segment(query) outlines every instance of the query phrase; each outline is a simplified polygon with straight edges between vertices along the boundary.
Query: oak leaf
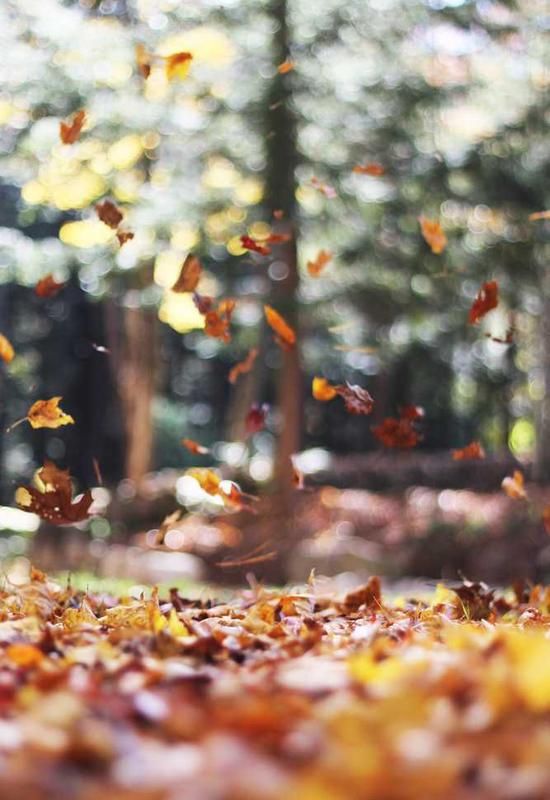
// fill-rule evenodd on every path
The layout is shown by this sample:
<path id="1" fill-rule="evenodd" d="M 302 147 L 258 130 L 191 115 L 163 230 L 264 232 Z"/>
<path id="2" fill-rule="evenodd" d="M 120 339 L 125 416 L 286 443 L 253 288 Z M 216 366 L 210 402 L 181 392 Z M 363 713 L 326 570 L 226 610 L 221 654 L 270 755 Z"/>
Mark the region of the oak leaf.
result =
<path id="1" fill-rule="evenodd" d="M 337 394 L 343 398 L 346 408 L 349 413 L 360 415 L 367 415 L 372 412 L 374 405 L 374 400 L 367 390 L 357 385 L 347 384 L 336 387 Z"/>
<path id="2" fill-rule="evenodd" d="M 103 202 L 96 204 L 95 208 L 98 218 L 105 224 L 111 228 L 116 230 L 122 220 L 124 215 L 117 205 L 106 198 Z"/>
<path id="3" fill-rule="evenodd" d="M 240 240 L 241 246 L 248 251 L 255 252 L 261 255 L 268 256 L 271 252 L 270 247 L 258 241 L 252 237 L 248 235 L 241 235 Z"/>
<path id="4" fill-rule="evenodd" d="M 416 446 L 422 438 L 414 427 L 413 421 L 406 418 L 385 418 L 382 423 L 372 428 L 373 433 L 378 440 L 385 446 L 389 448 L 404 449 L 410 449 Z"/>

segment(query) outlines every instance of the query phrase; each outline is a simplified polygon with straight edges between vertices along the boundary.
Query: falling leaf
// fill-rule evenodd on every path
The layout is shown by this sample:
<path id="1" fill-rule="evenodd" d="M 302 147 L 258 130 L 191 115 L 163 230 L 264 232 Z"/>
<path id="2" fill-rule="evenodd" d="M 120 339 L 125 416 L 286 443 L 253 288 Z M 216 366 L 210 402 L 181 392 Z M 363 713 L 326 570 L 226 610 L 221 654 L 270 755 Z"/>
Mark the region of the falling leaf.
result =
<path id="1" fill-rule="evenodd" d="M 190 452 L 194 454 L 204 455 L 210 453 L 210 450 L 202 445 L 191 439 L 185 438 L 181 440 L 182 445 Z"/>
<path id="2" fill-rule="evenodd" d="M 258 502 L 258 498 L 252 495 L 247 494 L 241 491 L 240 487 L 234 481 L 226 482 L 220 486 L 219 496 L 223 499 L 224 503 L 234 511 L 253 511 L 253 505 Z"/>
<path id="3" fill-rule="evenodd" d="M 278 74 L 284 75 L 292 71 L 295 67 L 295 62 L 287 58 L 285 61 L 278 65 L 277 70 Z"/>
<path id="4" fill-rule="evenodd" d="M 139 72 L 144 79 L 148 78 L 151 72 L 152 64 L 152 56 L 141 42 L 136 45 L 135 51 L 137 67 Z"/>
<path id="5" fill-rule="evenodd" d="M 424 417 L 425 415 L 424 409 L 422 407 L 413 405 L 406 405 L 399 408 L 399 416 L 403 419 L 411 420 L 411 421 L 420 419 Z"/>
<path id="6" fill-rule="evenodd" d="M 95 208 L 97 215 L 102 222 L 111 228 L 116 230 L 118 227 L 124 216 L 121 210 L 110 200 L 106 199 L 103 202 L 96 204 Z"/>
<path id="7" fill-rule="evenodd" d="M 208 311 L 205 315 L 205 326 L 204 330 L 205 334 L 213 338 L 217 338 L 226 343 L 230 341 L 231 337 L 229 329 L 231 319 L 236 303 L 233 299 L 225 299 L 220 302 L 216 310 Z"/>
<path id="8" fill-rule="evenodd" d="M 535 212 L 529 215 L 528 219 L 531 221 L 547 220 L 550 219 L 550 210 L 544 210 L 546 211 Z"/>
<path id="9" fill-rule="evenodd" d="M 296 335 L 294 331 L 277 311 L 268 305 L 264 305 L 264 311 L 267 322 L 276 335 L 275 339 L 281 348 L 287 350 L 293 348 L 296 342 Z"/>
<path id="10" fill-rule="evenodd" d="M 518 500 L 527 500 L 527 494 L 524 485 L 524 477 L 521 471 L 515 470 L 512 476 L 505 477 L 502 482 L 501 486 L 504 491 L 511 499 Z"/>
<path id="11" fill-rule="evenodd" d="M 271 233 L 265 238 L 264 243 L 269 245 L 272 244 L 276 245 L 286 243 L 292 239 L 292 233 Z"/>
<path id="12" fill-rule="evenodd" d="M 75 113 L 69 122 L 60 121 L 60 138 L 63 144 L 72 144 L 78 140 L 83 127 L 86 121 L 86 113 L 84 110 L 80 110 Z"/>
<path id="13" fill-rule="evenodd" d="M 44 520 L 56 525 L 72 524 L 80 522 L 88 518 L 92 499 L 91 491 L 87 491 L 77 499 L 73 499 L 71 478 L 68 471 L 58 469 L 52 462 L 47 461 L 35 474 L 35 487 L 31 486 L 17 488 L 15 496 L 16 504 L 23 510 L 35 513 Z"/>
<path id="14" fill-rule="evenodd" d="M 419 219 L 422 235 L 434 254 L 441 254 L 444 250 L 448 241 L 446 236 L 438 220 L 430 219 L 421 216 Z"/>
<path id="15" fill-rule="evenodd" d="M 360 415 L 367 415 L 372 412 L 374 405 L 374 401 L 369 392 L 365 389 L 357 385 L 346 384 L 336 387 L 337 394 L 343 398 L 346 408 L 349 413 Z"/>
<path id="16" fill-rule="evenodd" d="M 74 418 L 66 413 L 58 406 L 63 397 L 58 396 L 45 400 L 39 400 L 34 403 L 28 411 L 27 418 L 33 429 L 46 428 L 55 429 L 65 425 L 74 424 Z"/>
<path id="17" fill-rule="evenodd" d="M 474 301 L 470 310 L 468 320 L 469 324 L 475 324 L 489 312 L 498 306 L 498 285 L 497 281 L 484 282 L 478 294 Z"/>
<path id="18" fill-rule="evenodd" d="M 199 294 L 197 291 L 193 295 L 193 301 L 196 307 L 200 314 L 204 315 L 211 311 L 214 305 L 214 301 L 211 297 Z"/>
<path id="19" fill-rule="evenodd" d="M 265 427 L 266 417 L 269 410 L 269 404 L 263 404 L 261 405 L 254 403 L 249 410 L 245 418 L 245 429 L 248 434 L 253 434 L 259 432 Z"/>
<path id="20" fill-rule="evenodd" d="M 35 293 L 38 297 L 45 298 L 53 297 L 57 294 L 64 288 L 65 284 L 56 281 L 51 273 L 50 273 L 43 278 L 39 280 L 35 287 Z"/>
<path id="21" fill-rule="evenodd" d="M 221 479 L 219 475 L 213 470 L 206 468 L 193 468 L 186 471 L 186 476 L 194 478 L 205 492 L 211 495 L 219 495 Z"/>
<path id="22" fill-rule="evenodd" d="M 550 505 L 548 505 L 543 508 L 542 517 L 543 523 L 546 533 L 550 534 Z"/>
<path id="23" fill-rule="evenodd" d="M 460 449 L 456 449 L 452 451 L 452 457 L 454 461 L 467 460 L 480 460 L 485 458 L 485 452 L 479 441 L 474 441 Z"/>
<path id="24" fill-rule="evenodd" d="M 320 377 L 314 377 L 312 384 L 312 394 L 315 399 L 322 402 L 326 402 L 335 398 L 338 393 L 337 388 L 329 383 L 327 379 Z"/>
<path id="25" fill-rule="evenodd" d="M 188 74 L 193 56 L 190 52 L 183 51 L 170 55 L 165 58 L 165 73 L 168 80 L 170 81 L 176 78 L 184 79 Z"/>
<path id="26" fill-rule="evenodd" d="M 331 186 L 321 181 L 315 177 L 313 177 L 310 182 L 312 187 L 329 199 L 333 199 L 337 197 L 337 193 L 335 189 Z"/>
<path id="27" fill-rule="evenodd" d="M 0 358 L 6 363 L 10 363 L 13 359 L 15 355 L 14 349 L 9 340 L 2 334 L 0 334 Z"/>
<path id="28" fill-rule="evenodd" d="M 240 240 L 241 246 L 245 249 L 249 251 L 255 252 L 261 255 L 267 256 L 271 253 L 271 249 L 265 244 L 260 243 L 255 239 L 247 235 L 241 235 Z"/>
<path id="29" fill-rule="evenodd" d="M 354 166 L 352 171 L 357 174 L 366 175 L 374 177 L 379 177 L 385 174 L 385 168 L 380 164 L 376 162 L 370 162 L 364 165 L 358 165 Z"/>
<path id="30" fill-rule="evenodd" d="M 309 274 L 313 277 L 318 277 L 319 275 L 332 259 L 332 254 L 330 251 L 321 249 L 314 259 L 307 262 L 307 269 Z"/>
<path id="31" fill-rule="evenodd" d="M 116 233 L 116 236 L 120 246 L 122 247 L 125 243 L 133 239 L 135 235 L 132 231 L 119 229 Z"/>
<path id="32" fill-rule="evenodd" d="M 192 254 L 188 254 L 183 263 L 178 277 L 171 290 L 176 293 L 191 292 L 195 291 L 200 279 L 202 272 L 202 266 L 200 260 Z"/>
<path id="33" fill-rule="evenodd" d="M 229 373 L 228 379 L 230 383 L 234 384 L 240 375 L 250 372 L 255 362 L 259 352 L 257 348 L 252 348 L 248 353 L 244 360 L 243 360 L 232 367 Z"/>
<path id="34" fill-rule="evenodd" d="M 305 487 L 305 480 L 304 475 L 293 463 L 292 468 L 292 483 L 293 487 L 297 490 L 303 490 Z"/>
<path id="35" fill-rule="evenodd" d="M 385 418 L 381 424 L 372 428 L 373 433 L 378 440 L 385 446 L 389 448 L 404 449 L 409 449 L 415 447 L 421 439 L 421 437 L 414 427 L 413 421 L 406 418 Z"/>

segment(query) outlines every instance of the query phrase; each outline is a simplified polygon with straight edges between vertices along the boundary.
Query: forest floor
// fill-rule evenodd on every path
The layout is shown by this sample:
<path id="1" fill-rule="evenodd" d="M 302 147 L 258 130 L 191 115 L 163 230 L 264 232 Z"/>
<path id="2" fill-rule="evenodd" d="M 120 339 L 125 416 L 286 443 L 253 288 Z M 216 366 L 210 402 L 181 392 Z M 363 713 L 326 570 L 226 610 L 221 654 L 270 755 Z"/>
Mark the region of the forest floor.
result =
<path id="1" fill-rule="evenodd" d="M 496 593 L 484 585 L 465 582 L 451 590 L 442 585 L 415 598 L 383 596 L 377 577 L 344 594 L 328 582 L 314 579 L 295 589 L 269 590 L 255 584 L 220 601 L 205 597 L 187 599 L 178 591 L 145 591 L 138 599 L 56 582 L 34 569 L 28 578 L 16 585 L 5 582 L 0 594 L 0 796 L 4 800 L 265 800 L 475 800 L 500 798 L 542 800 L 550 795 L 550 588 L 517 582 L 511 590 Z"/>

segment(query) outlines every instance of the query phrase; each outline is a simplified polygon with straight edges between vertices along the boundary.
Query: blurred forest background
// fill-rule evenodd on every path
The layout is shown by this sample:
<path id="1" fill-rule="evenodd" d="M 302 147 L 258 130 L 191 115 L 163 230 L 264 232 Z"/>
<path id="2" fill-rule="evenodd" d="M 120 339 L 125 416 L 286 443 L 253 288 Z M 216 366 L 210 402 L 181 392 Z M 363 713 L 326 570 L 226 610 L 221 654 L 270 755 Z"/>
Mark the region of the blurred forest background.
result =
<path id="1" fill-rule="evenodd" d="M 356 568 L 433 575 L 460 570 L 505 579 L 513 568 L 530 575 L 550 563 L 546 534 L 533 514 L 500 495 L 500 480 L 518 464 L 543 487 L 550 478 L 550 290 L 547 221 L 529 221 L 529 214 L 548 208 L 549 12 L 544 0 L 181 0 L 4 0 L 0 6 L 0 329 L 15 345 L 16 359 L 0 369 L 0 426 L 3 431 L 38 399 L 60 394 L 77 424 L 55 431 L 33 431 L 26 425 L 0 437 L 0 530 L 19 533 L 0 541 L 3 556 L 23 553 L 29 525 L 10 511 L 14 490 L 47 458 L 70 470 L 80 487 L 96 486 L 99 464 L 107 513 L 91 521 L 86 556 L 94 565 L 111 542 L 135 542 L 180 503 L 189 507 L 183 470 L 213 460 L 191 455 L 181 444 L 182 436 L 201 441 L 247 491 L 276 498 L 276 508 L 242 523 L 233 515 L 216 527 L 203 507 L 184 521 L 171 549 L 204 555 L 237 544 L 244 549 L 266 535 L 272 545 L 293 539 L 293 563 L 343 571 Z M 191 296 L 170 291 L 188 252 L 198 254 L 205 268 L 204 294 L 238 298 L 229 345 L 205 336 Z M 382 453 L 370 427 L 410 403 L 424 407 L 423 440 L 414 453 Z M 349 416 L 341 403 L 318 403 L 310 396 L 313 375 L 366 386 L 377 403 L 372 417 Z M 168 82 L 162 63 L 155 62 L 146 82 L 136 67 L 137 44 L 160 57 L 186 50 L 194 56 L 187 74 Z M 264 302 L 272 303 L 297 328 L 299 347 L 286 355 L 274 344 L 262 318 Z M 108 196 L 120 205 L 136 238 L 119 248 L 114 232 L 98 220 L 93 205 Z M 483 280 L 499 280 L 501 304 L 478 326 L 467 326 L 468 310 Z M 244 252 L 240 235 L 260 237 L 272 230 L 294 234 L 268 258 Z M 443 255 L 433 255 L 419 232 L 420 215 L 439 219 L 450 241 Z M 59 143 L 59 122 L 83 107 L 90 118 L 81 139 L 71 147 Z M 243 444 L 244 418 L 252 402 L 270 404 L 266 427 Z M 484 462 L 453 462 L 449 450 L 479 438 L 489 455 Z M 227 380 L 229 369 L 256 345 L 262 351 L 253 371 L 233 386 Z M 33 291 L 38 280 L 51 272 L 68 286 L 56 297 L 41 300 Z M 294 452 L 306 477 L 306 492 L 291 492 L 288 459 Z M 330 265 L 314 280 L 304 266 L 323 248 L 335 254 Z M 352 167 L 369 161 L 382 164 L 383 176 L 357 175 Z M 512 311 L 516 333 L 510 346 L 489 339 L 505 336 Z M 284 75 L 276 67 L 289 58 L 296 66 Z"/>

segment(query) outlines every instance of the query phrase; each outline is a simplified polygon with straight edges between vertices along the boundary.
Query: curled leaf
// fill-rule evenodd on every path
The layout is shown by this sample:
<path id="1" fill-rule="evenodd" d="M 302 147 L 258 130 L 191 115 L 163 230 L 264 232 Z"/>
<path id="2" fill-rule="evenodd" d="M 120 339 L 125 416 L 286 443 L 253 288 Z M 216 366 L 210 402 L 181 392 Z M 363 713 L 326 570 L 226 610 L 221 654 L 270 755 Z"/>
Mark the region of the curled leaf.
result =
<path id="1" fill-rule="evenodd" d="M 51 273 L 38 281 L 35 287 L 35 293 L 38 297 L 45 298 L 53 297 L 63 289 L 65 285 L 64 283 L 58 283 Z"/>
<path id="2" fill-rule="evenodd" d="M 98 218 L 105 224 L 111 228 L 116 230 L 123 218 L 123 214 L 116 204 L 106 198 L 103 202 L 96 204 L 95 208 Z"/>
<path id="3" fill-rule="evenodd" d="M 200 279 L 202 272 L 202 266 L 200 260 L 192 254 L 188 254 L 182 265 L 180 273 L 176 281 L 172 287 L 172 291 L 178 293 L 195 291 Z"/>
<path id="4" fill-rule="evenodd" d="M 35 429 L 46 428 L 55 429 L 65 425 L 74 424 L 74 418 L 63 411 L 59 406 L 62 397 L 57 396 L 46 400 L 39 400 L 34 403 L 28 411 L 27 418 L 31 426 Z"/>
<path id="5" fill-rule="evenodd" d="M 346 384 L 336 387 L 337 394 L 343 398 L 346 408 L 349 413 L 360 415 L 367 415 L 372 412 L 374 405 L 374 400 L 367 390 L 357 385 Z"/>
<path id="6" fill-rule="evenodd" d="M 240 375 L 250 372 L 254 364 L 259 352 L 257 348 L 252 348 L 243 360 L 232 367 L 229 373 L 228 379 L 230 383 L 234 384 Z"/>
<path id="7" fill-rule="evenodd" d="M 448 241 L 446 236 L 438 220 L 425 218 L 422 215 L 419 219 L 422 235 L 434 254 L 441 254 L 444 250 Z"/>
<path id="8" fill-rule="evenodd" d="M 78 140 L 83 127 L 86 121 L 86 112 L 83 110 L 78 110 L 68 122 L 61 121 L 59 130 L 60 134 L 60 138 L 63 144 L 72 144 Z"/>
<path id="9" fill-rule="evenodd" d="M 68 471 L 58 469 L 52 462 L 47 461 L 35 474 L 35 486 L 19 487 L 15 496 L 16 504 L 23 510 L 35 513 L 43 519 L 51 523 L 60 525 L 80 522 L 88 518 L 92 499 L 91 491 L 87 491 L 77 499 L 73 499 L 71 478 Z"/>
<path id="10" fill-rule="evenodd" d="M 313 277 L 318 277 L 319 275 L 330 262 L 332 259 L 332 254 L 330 251 L 321 249 L 318 253 L 315 259 L 308 261 L 306 266 L 309 274 Z"/>
<path id="11" fill-rule="evenodd" d="M 0 334 L 0 358 L 6 363 L 10 363 L 13 359 L 15 355 L 15 352 L 13 347 L 9 340 L 2 334 Z"/>
<path id="12" fill-rule="evenodd" d="M 495 281 L 485 282 L 480 289 L 478 294 L 474 301 L 470 310 L 468 320 L 469 324 L 475 324 L 489 312 L 498 306 L 498 283 Z"/>
<path id="13" fill-rule="evenodd" d="M 287 350 L 293 348 L 296 342 L 296 335 L 294 331 L 277 311 L 268 305 L 264 305 L 264 311 L 267 322 L 276 335 L 275 339 L 281 348 Z"/>
<path id="14" fill-rule="evenodd" d="M 480 460 L 485 458 L 485 452 L 479 441 L 474 441 L 460 449 L 456 449 L 452 451 L 452 457 L 454 461 L 467 460 Z"/>

